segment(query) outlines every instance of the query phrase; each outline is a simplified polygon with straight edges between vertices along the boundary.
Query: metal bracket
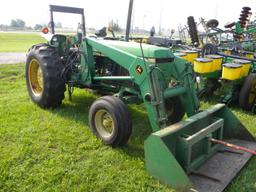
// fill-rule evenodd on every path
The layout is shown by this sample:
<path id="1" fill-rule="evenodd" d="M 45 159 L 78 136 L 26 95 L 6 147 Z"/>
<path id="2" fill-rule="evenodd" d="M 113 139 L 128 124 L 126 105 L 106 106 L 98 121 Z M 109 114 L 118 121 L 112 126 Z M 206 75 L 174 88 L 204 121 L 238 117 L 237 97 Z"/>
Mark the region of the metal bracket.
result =
<path id="1" fill-rule="evenodd" d="M 184 167 L 188 173 L 197 169 L 206 159 L 217 151 L 219 146 L 217 145 L 211 145 L 211 144 L 207 138 L 213 136 L 213 133 L 217 138 L 222 139 L 223 135 L 223 130 L 224 120 L 222 119 L 216 119 L 214 122 L 203 129 L 197 132 L 192 135 L 184 135 L 184 137 L 180 137 L 180 142 L 183 146 L 184 152 Z M 196 152 L 195 149 L 199 150 L 199 149 L 200 144 L 202 147 L 202 153 L 198 151 Z M 199 155 L 193 157 L 196 153 Z"/>

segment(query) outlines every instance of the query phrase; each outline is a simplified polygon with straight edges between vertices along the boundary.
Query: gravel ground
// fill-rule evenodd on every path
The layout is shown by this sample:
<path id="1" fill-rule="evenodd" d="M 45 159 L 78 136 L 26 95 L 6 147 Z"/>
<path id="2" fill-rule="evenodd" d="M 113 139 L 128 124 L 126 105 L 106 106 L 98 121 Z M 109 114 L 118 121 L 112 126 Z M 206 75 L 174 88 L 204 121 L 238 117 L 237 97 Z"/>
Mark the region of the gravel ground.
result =
<path id="1" fill-rule="evenodd" d="M 0 55 L 0 64 L 11 64 L 20 63 L 24 63 L 26 59 L 26 53 L 13 53 L 1 52 Z"/>

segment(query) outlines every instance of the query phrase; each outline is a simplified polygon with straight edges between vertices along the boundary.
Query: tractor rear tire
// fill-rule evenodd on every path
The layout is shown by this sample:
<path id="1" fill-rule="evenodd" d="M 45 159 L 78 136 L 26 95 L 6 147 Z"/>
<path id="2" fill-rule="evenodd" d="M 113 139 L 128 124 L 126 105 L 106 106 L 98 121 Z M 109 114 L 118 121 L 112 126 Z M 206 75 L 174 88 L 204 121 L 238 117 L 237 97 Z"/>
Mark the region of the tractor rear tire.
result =
<path id="1" fill-rule="evenodd" d="M 26 62 L 25 71 L 26 82 L 27 88 L 29 95 L 33 102 L 40 106 L 42 108 L 55 108 L 60 106 L 64 97 L 64 93 L 66 89 L 64 80 L 61 77 L 61 73 L 64 67 L 61 61 L 60 57 L 55 49 L 46 44 L 39 44 L 33 46 L 29 51 Z"/>
<path id="2" fill-rule="evenodd" d="M 132 126 L 130 114 L 126 105 L 119 99 L 112 96 L 105 96 L 96 100 L 91 106 L 89 110 L 89 122 L 90 128 L 95 135 L 102 140 L 105 144 L 113 146 L 113 147 L 125 145 L 130 137 L 132 130 Z"/>
<path id="3" fill-rule="evenodd" d="M 256 73 L 250 73 L 246 78 L 244 82 L 241 91 L 240 89 L 239 100 L 239 106 L 245 110 L 251 110 L 253 108 L 256 101 Z"/>

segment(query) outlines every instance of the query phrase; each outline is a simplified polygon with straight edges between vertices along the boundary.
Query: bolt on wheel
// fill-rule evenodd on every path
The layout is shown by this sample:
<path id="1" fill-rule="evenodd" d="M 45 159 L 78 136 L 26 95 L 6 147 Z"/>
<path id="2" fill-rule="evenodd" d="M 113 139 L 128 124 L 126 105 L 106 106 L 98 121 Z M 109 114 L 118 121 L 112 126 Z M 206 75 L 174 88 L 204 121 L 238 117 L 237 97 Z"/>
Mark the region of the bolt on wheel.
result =
<path id="1" fill-rule="evenodd" d="M 111 137 L 114 131 L 114 123 L 113 119 L 108 111 L 104 109 L 100 109 L 102 110 L 97 111 L 95 115 L 95 127 L 100 135 L 104 138 L 107 139 Z"/>

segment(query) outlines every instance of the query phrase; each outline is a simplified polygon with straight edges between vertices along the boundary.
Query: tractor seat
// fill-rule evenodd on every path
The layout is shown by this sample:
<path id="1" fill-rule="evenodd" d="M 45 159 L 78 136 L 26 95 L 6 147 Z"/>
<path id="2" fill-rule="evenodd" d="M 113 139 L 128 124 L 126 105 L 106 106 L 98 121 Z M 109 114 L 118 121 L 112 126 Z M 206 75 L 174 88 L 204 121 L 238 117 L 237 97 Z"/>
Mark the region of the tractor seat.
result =
<path id="1" fill-rule="evenodd" d="M 95 32 L 95 35 L 98 37 L 106 37 L 107 36 L 106 27 L 103 27 L 103 28 Z"/>
<path id="2" fill-rule="evenodd" d="M 225 24 L 224 27 L 227 28 L 233 28 L 231 27 L 235 26 L 236 23 L 234 22 L 229 22 Z"/>
<path id="3" fill-rule="evenodd" d="M 209 28 L 216 28 L 219 24 L 218 20 L 214 19 L 210 19 L 212 20 L 207 21 L 206 26 Z"/>

